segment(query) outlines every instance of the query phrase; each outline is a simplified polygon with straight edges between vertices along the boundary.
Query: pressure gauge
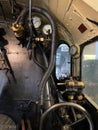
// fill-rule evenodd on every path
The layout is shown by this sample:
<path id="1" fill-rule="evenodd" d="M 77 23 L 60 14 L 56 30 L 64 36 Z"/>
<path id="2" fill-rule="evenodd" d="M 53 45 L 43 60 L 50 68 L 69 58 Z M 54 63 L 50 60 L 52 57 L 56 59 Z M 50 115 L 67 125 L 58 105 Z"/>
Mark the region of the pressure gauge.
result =
<path id="1" fill-rule="evenodd" d="M 51 34 L 52 32 L 52 28 L 50 24 L 46 24 L 43 28 L 43 33 L 47 35 Z"/>
<path id="2" fill-rule="evenodd" d="M 71 55 L 74 56 L 77 52 L 77 47 L 74 45 L 73 44 L 70 48 L 70 50 L 69 50 Z"/>
<path id="3" fill-rule="evenodd" d="M 77 56 L 76 57 L 79 55 L 80 51 L 80 47 L 77 45 L 72 45 L 70 48 L 69 53 L 70 51 L 71 56 L 75 56 L 73 57 Z"/>
<path id="4" fill-rule="evenodd" d="M 41 18 L 36 16 L 35 16 L 32 18 L 34 26 L 36 29 L 40 27 L 41 23 Z"/>

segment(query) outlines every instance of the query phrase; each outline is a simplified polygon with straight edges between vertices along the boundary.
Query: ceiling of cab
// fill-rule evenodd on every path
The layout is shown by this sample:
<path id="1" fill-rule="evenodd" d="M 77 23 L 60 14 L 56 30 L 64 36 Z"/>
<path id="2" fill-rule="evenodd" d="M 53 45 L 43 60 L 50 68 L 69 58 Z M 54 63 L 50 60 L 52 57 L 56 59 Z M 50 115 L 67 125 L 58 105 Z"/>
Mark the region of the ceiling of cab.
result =
<path id="1" fill-rule="evenodd" d="M 82 0 L 85 2 L 95 10 L 98 11 L 98 0 Z"/>
<path id="2" fill-rule="evenodd" d="M 98 13 L 95 9 L 90 6 L 91 5 L 91 1 L 89 5 L 87 2 L 87 0 L 84 3 L 84 0 L 43 0 L 44 6 L 45 7 L 47 7 L 56 17 L 69 31 L 72 35 L 73 37 L 74 43 L 79 44 L 81 44 L 95 37 L 96 36 L 98 36 Z"/>

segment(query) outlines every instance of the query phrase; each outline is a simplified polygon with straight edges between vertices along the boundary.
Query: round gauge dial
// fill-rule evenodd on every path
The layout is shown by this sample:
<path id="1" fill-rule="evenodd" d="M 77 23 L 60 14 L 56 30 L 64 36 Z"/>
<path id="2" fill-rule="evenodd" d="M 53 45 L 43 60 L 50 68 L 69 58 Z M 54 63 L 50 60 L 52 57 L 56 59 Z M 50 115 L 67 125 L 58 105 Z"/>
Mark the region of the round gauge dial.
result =
<path id="1" fill-rule="evenodd" d="M 41 18 L 36 16 L 35 16 L 32 18 L 33 22 L 35 28 L 39 28 L 41 24 Z"/>
<path id="2" fill-rule="evenodd" d="M 72 56 L 76 55 L 78 52 L 78 47 L 75 45 L 73 45 L 71 46 L 69 51 Z"/>
<path id="3" fill-rule="evenodd" d="M 47 35 L 48 35 L 52 33 L 52 28 L 50 24 L 48 24 L 44 26 L 43 29 L 43 33 Z"/>

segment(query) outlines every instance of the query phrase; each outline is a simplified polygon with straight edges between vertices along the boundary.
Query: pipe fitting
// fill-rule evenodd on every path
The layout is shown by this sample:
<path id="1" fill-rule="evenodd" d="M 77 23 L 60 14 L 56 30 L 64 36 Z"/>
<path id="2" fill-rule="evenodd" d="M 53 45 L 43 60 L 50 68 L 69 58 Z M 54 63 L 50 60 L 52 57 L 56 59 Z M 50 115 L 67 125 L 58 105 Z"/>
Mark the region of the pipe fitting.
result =
<path id="1" fill-rule="evenodd" d="M 11 28 L 14 32 L 15 36 L 18 37 L 18 38 L 23 36 L 24 28 L 23 26 L 17 23 L 13 23 Z"/>

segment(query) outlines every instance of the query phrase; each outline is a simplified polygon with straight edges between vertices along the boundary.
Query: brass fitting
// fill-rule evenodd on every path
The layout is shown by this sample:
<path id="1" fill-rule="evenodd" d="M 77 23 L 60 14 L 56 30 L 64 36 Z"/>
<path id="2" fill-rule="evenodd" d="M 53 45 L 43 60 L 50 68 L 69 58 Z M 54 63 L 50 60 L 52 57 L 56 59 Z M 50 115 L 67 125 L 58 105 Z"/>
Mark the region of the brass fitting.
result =
<path id="1" fill-rule="evenodd" d="M 68 99 L 71 100 L 75 99 L 74 98 L 74 95 L 68 95 Z"/>
<path id="2" fill-rule="evenodd" d="M 23 35 L 24 27 L 23 26 L 16 23 L 13 23 L 11 29 L 13 30 L 16 37 L 22 37 Z"/>
<path id="3" fill-rule="evenodd" d="M 83 100 L 83 95 L 78 95 L 77 98 L 79 101 L 82 100 Z"/>
<path id="4" fill-rule="evenodd" d="M 84 87 L 85 86 L 84 83 L 85 82 L 79 81 L 77 83 L 76 81 L 76 86 L 80 87 Z"/>
<path id="5" fill-rule="evenodd" d="M 36 37 L 35 40 L 39 42 L 43 42 L 44 40 L 44 38 L 42 37 Z"/>

